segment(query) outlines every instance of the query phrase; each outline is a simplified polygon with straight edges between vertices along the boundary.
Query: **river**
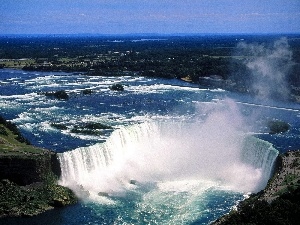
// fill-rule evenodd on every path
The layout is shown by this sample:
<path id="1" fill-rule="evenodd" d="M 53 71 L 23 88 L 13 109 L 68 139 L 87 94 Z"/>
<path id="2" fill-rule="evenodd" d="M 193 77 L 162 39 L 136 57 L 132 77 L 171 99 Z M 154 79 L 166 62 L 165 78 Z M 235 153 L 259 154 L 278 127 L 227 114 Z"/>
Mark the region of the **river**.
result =
<path id="1" fill-rule="evenodd" d="M 77 224 L 208 224 L 228 212 L 250 193 L 259 191 L 265 186 L 271 174 L 274 161 L 278 153 L 299 148 L 299 124 L 300 104 L 255 98 L 254 96 L 217 89 L 200 88 L 197 84 L 188 83 L 175 79 L 150 78 L 135 76 L 105 77 L 57 72 L 27 72 L 19 70 L 3 69 L 0 72 L 0 114 L 17 125 L 28 140 L 34 145 L 53 150 L 59 153 L 62 169 L 60 184 L 71 188 L 81 199 L 79 204 L 61 209 L 53 210 L 33 218 L 7 219 L 0 221 L 9 224 L 58 224 L 62 225 Z M 291 127 L 287 133 L 270 135 L 266 123 L 272 120 L 279 120 L 289 123 Z M 45 92 L 53 92 L 63 90 L 69 95 L 69 100 L 60 100 L 54 97 L 45 96 Z M 110 127 L 93 132 L 77 132 L 91 124 L 104 124 Z M 125 91 L 114 91 L 109 88 L 115 84 L 122 84 Z"/>

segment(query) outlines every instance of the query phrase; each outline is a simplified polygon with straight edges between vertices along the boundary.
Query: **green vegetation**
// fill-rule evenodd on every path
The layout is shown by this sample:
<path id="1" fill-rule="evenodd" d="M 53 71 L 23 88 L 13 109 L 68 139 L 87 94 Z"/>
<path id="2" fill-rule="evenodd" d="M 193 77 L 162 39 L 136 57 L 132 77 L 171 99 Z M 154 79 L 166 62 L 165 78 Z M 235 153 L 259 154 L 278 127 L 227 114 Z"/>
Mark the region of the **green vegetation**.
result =
<path id="1" fill-rule="evenodd" d="M 239 225 L 248 224 L 257 225 L 264 224 L 297 225 L 299 224 L 300 206 L 300 168 L 298 163 L 294 163 L 300 161 L 300 151 L 290 151 L 279 157 L 280 164 L 272 179 L 270 179 L 266 188 L 258 193 L 252 195 L 247 199 L 239 203 L 236 210 L 232 210 L 229 214 L 222 217 L 213 223 L 213 225 Z"/>
<path id="2" fill-rule="evenodd" d="M 283 225 L 287 224 L 294 225 L 299 225 L 300 205 L 300 189 L 299 187 L 292 192 L 287 192 L 269 204 L 269 203 L 263 200 L 258 200 L 258 196 L 253 196 L 239 204 L 237 211 L 233 211 L 229 214 L 212 224 L 219 225 L 249 225 L 272 224 Z"/>
<path id="3" fill-rule="evenodd" d="M 23 136 L 20 132 L 16 125 L 10 122 L 11 121 L 6 121 L 1 115 L 0 117 L 0 140 L 4 143 L 11 143 L 8 145 L 12 145 L 17 146 L 21 145 L 26 149 L 29 147 L 23 145 L 30 145 L 30 142 L 25 138 Z M 0 153 L 2 148 L 1 149 L 0 147 Z M 9 147 L 6 148 L 10 149 Z"/>
<path id="4" fill-rule="evenodd" d="M 21 142 L 18 140 L 18 136 L 14 135 L 12 132 L 7 129 L 6 130 L 7 134 L 0 134 L 0 156 L 3 155 L 18 155 L 26 153 L 33 154 L 39 154 L 41 150 L 40 149 L 28 144 L 23 142 Z M 1 128 L 0 129 L 3 129 L 2 125 L 0 125 Z M 23 139 L 21 139 L 21 141 L 25 140 Z"/>
<path id="5" fill-rule="evenodd" d="M 93 76 L 139 76 L 169 78 L 176 78 L 210 87 L 224 88 L 232 91 L 245 92 L 253 94 L 260 94 L 259 90 L 252 85 L 254 81 L 253 70 L 247 67 L 247 62 L 257 56 L 255 51 L 242 50 L 237 47 L 240 42 L 262 46 L 271 46 L 275 41 L 280 39 L 284 35 L 206 35 L 204 36 L 171 36 L 147 37 L 150 41 L 143 41 L 144 37 L 134 36 L 105 37 L 97 36 L 92 37 L 84 36 L 77 37 L 73 36 L 66 37 L 62 36 L 51 37 L 45 36 L 35 37 L 9 36 L 0 38 L 0 68 L 17 68 L 32 71 L 60 71 L 78 73 Z M 300 39 L 298 34 L 285 34 L 289 47 L 292 52 L 292 61 L 284 71 L 288 87 L 287 94 L 278 94 L 276 90 L 270 92 L 271 98 L 286 100 L 300 101 Z M 64 93 L 47 93 L 47 95 L 64 100 L 68 100 L 68 95 Z M 83 90 L 82 95 L 91 94 L 91 90 Z M 120 87 L 110 87 L 114 90 L 124 90 Z"/>
<path id="6" fill-rule="evenodd" d="M 0 135 L 8 136 L 8 133 L 5 127 L 1 126 L 0 127 Z"/>
<path id="7" fill-rule="evenodd" d="M 193 82 L 198 82 L 199 77 L 204 77 L 214 75 L 218 75 L 226 80 L 229 76 L 233 75 L 235 80 L 242 76 L 246 78 L 249 71 L 244 64 L 244 60 L 254 57 L 246 53 L 236 51 L 237 44 L 241 42 L 254 43 L 260 44 L 263 43 L 269 44 L 283 36 L 276 35 L 208 35 L 206 36 L 190 36 L 186 37 L 174 36 L 169 36 L 149 37 L 149 39 L 153 38 L 160 39 L 160 41 L 133 41 L 136 40 L 141 40 L 141 37 L 128 36 L 120 37 L 67 37 L 60 36 L 56 37 L 0 37 L 0 64 L 6 67 L 22 68 L 26 70 L 81 72 L 91 75 L 118 76 L 125 75 L 137 75 L 154 77 L 175 78 L 182 78 L 189 77 Z M 300 42 L 299 35 L 284 35 L 288 38 L 290 47 L 293 52 L 293 57 L 294 65 L 289 74 L 289 80 L 291 84 L 300 84 L 298 71 L 300 66 Z"/>
<path id="8" fill-rule="evenodd" d="M 287 175 L 284 180 L 283 183 L 283 184 L 288 185 L 293 185 L 293 181 L 297 180 L 298 176 L 294 174 L 287 174 Z"/>
<path id="9" fill-rule="evenodd" d="M 33 216 L 55 207 L 61 207 L 67 205 L 76 203 L 77 199 L 73 193 L 68 189 L 57 184 L 58 177 L 57 173 L 60 173 L 60 169 L 55 154 L 47 150 L 42 149 L 29 145 L 21 135 L 16 126 L 2 117 L 0 117 L 0 203 L 0 217 L 25 216 Z"/>

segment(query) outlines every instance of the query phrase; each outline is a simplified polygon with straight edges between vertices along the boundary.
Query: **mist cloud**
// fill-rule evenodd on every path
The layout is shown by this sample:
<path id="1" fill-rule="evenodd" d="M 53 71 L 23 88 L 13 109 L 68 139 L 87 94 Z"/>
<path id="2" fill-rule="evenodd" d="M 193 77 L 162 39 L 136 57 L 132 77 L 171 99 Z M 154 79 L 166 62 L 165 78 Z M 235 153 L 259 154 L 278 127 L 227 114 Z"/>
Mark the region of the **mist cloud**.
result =
<path id="1" fill-rule="evenodd" d="M 248 56 L 248 59 L 244 61 L 245 65 L 250 71 L 250 75 L 248 78 L 249 90 L 254 93 L 260 98 L 264 99 L 269 98 L 288 99 L 290 92 L 288 81 L 288 73 L 292 65 L 292 52 L 290 49 L 287 38 L 282 38 L 270 45 L 262 44 L 252 44 L 242 43 L 238 44 L 238 48 L 244 56 Z"/>

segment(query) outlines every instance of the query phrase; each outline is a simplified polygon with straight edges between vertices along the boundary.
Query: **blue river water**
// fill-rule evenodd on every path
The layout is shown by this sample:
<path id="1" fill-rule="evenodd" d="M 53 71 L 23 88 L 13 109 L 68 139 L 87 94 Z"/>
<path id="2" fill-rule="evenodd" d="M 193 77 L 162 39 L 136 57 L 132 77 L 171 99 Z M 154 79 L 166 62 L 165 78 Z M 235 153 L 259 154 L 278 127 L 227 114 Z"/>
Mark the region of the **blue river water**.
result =
<path id="1" fill-rule="evenodd" d="M 34 145 L 59 152 L 63 172 L 60 183 L 73 189 L 82 201 L 78 204 L 61 209 L 52 210 L 33 218 L 0 219 L 0 224 L 194 224 L 208 224 L 228 212 L 250 193 L 262 190 L 270 175 L 273 161 L 278 153 L 299 148 L 300 106 L 296 103 L 261 99 L 243 94 L 230 92 L 220 89 L 209 89 L 175 79 L 148 78 L 136 76 L 104 77 L 58 72 L 30 72 L 19 70 L 2 69 L 0 73 L 0 114 L 17 125 L 28 140 Z M 283 134 L 269 135 L 267 124 L 269 120 L 280 120 L 289 123 L 291 127 L 289 131 Z M 86 134 L 71 131 L 76 128 L 91 123 L 99 123 L 111 126 L 113 129 L 104 129 L 95 134 Z M 255 148 L 249 151 L 249 146 L 256 146 L 254 142 L 260 142 L 264 146 L 259 158 L 271 160 L 258 163 L 252 151 L 259 151 Z M 53 97 L 45 96 L 45 92 L 53 92 L 60 90 L 67 91 L 69 100 L 60 100 Z M 124 86 L 125 91 L 114 91 L 110 89 L 111 85 L 120 83 Z M 245 136 L 254 136 L 260 139 L 245 141 Z M 67 129 L 59 129 L 52 124 L 62 125 Z M 83 94 L 86 89 L 91 90 L 91 94 Z"/>

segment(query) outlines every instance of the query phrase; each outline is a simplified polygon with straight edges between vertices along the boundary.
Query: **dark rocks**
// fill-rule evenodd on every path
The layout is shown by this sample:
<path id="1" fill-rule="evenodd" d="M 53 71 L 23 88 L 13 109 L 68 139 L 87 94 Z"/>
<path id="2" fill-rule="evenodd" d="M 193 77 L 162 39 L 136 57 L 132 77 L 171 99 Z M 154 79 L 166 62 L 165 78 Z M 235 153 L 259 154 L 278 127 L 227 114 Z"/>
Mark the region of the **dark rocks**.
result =
<path id="1" fill-rule="evenodd" d="M 132 181 L 131 179 L 129 183 L 133 185 L 136 185 L 137 183 L 137 181 L 132 179 Z"/>
<path id="2" fill-rule="evenodd" d="M 66 125 L 63 124 L 51 123 L 51 126 L 57 129 L 62 130 L 67 130 L 68 129 Z"/>
<path id="3" fill-rule="evenodd" d="M 288 123 L 281 121 L 275 120 L 277 121 L 269 121 L 268 123 L 269 133 L 272 134 L 282 133 L 286 132 L 290 129 L 290 125 Z"/>
<path id="4" fill-rule="evenodd" d="M 237 210 L 233 210 L 228 214 L 220 218 L 211 224 L 216 225 L 226 225 L 255 224 L 299 224 L 300 206 L 300 181 L 300 168 L 298 162 L 300 162 L 300 151 L 291 151 L 279 156 L 278 164 L 279 164 L 273 176 L 265 189 L 255 194 L 253 194 L 248 198 L 238 204 Z"/>
<path id="5" fill-rule="evenodd" d="M 49 181 L 45 181 L 37 184 L 34 183 L 28 186 L 20 186 L 15 183 L 10 181 L 6 179 L 0 181 L 0 217 L 29 217 L 34 216 L 46 211 L 55 207 L 62 207 L 67 205 L 76 203 L 77 200 L 74 194 L 68 189 L 64 187 L 58 185 L 53 182 Z"/>
<path id="6" fill-rule="evenodd" d="M 96 123 L 90 122 L 92 123 L 81 124 L 83 125 L 77 125 L 72 129 L 71 130 L 72 134 L 73 133 L 88 135 L 100 135 L 102 134 L 101 130 L 110 130 L 114 128 L 110 126 L 100 123 Z"/>
<path id="7" fill-rule="evenodd" d="M 58 177 L 61 172 L 59 163 L 55 153 L 49 151 L 40 155 L 35 154 L 31 155 L 5 156 L 0 156 L 0 217 L 33 216 L 55 207 L 60 207 L 76 203 L 77 199 L 71 190 L 68 189 L 57 184 Z"/>
<path id="8" fill-rule="evenodd" d="M 27 185 L 32 183 L 37 182 L 43 181 L 46 176 L 51 172 L 55 171 L 55 175 L 60 175 L 60 166 L 58 160 L 57 162 L 56 154 L 47 150 L 41 150 L 41 154 L 30 154 L 4 155 L 0 157 L 0 179 L 7 179 L 14 182 L 19 185 Z"/>
<path id="9" fill-rule="evenodd" d="M 109 197 L 109 194 L 105 192 L 99 192 L 98 195 L 104 197 Z"/>
<path id="10" fill-rule="evenodd" d="M 86 89 L 82 91 L 82 94 L 85 95 L 91 95 L 92 94 L 92 90 L 88 89 Z"/>
<path id="11" fill-rule="evenodd" d="M 84 125 L 83 128 L 90 129 L 113 129 L 111 126 L 100 123 L 88 123 Z"/>
<path id="12" fill-rule="evenodd" d="M 54 97 L 60 100 L 67 100 L 69 99 L 69 95 L 65 92 L 67 91 L 61 90 L 53 92 L 47 92 L 46 91 L 45 96 L 52 97 Z"/>
<path id="13" fill-rule="evenodd" d="M 112 84 L 114 85 L 110 86 L 110 90 L 117 91 L 124 91 L 124 88 L 122 84 Z"/>

